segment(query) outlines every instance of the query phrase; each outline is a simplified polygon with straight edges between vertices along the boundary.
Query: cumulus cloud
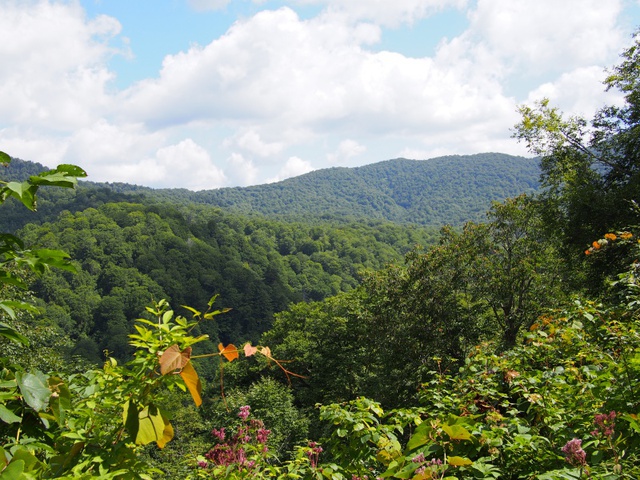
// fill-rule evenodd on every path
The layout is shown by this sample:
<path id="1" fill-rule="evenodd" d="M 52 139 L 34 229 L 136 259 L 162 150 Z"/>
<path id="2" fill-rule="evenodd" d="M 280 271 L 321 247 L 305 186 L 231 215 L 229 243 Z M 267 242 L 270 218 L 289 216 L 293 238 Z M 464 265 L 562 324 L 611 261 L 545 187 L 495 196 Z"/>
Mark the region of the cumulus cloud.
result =
<path id="1" fill-rule="evenodd" d="M 43 128 L 54 131 L 64 131 L 85 125 L 100 116 L 110 104 L 106 90 L 114 75 L 105 67 L 106 60 L 117 51 L 109 46 L 109 40 L 119 34 L 121 27 L 116 19 L 104 15 L 88 22 L 84 16 L 84 12 L 77 3 L 51 3 L 46 1 L 30 2 L 4 2 L 0 8 L 0 58 L 4 67 L 0 70 L 0 116 L 6 123 L 27 124 L 32 128 Z"/>
<path id="2" fill-rule="evenodd" d="M 488 114 L 513 109 L 509 99 L 501 98 L 501 86 L 490 76 L 484 76 L 473 68 L 478 65 L 455 56 L 415 59 L 391 52 L 373 52 L 361 47 L 354 32 L 358 29 L 325 16 L 303 21 L 289 7 L 274 11 L 264 11 L 244 21 L 236 23 L 225 35 L 204 47 L 194 46 L 186 52 L 166 57 L 159 78 L 144 80 L 123 94 L 125 115 L 154 128 L 168 128 L 176 123 L 233 121 L 240 124 L 251 122 L 270 126 L 272 132 L 284 131 L 291 125 L 310 130 L 319 135 L 335 132 L 366 132 L 370 134 L 419 134 L 428 129 L 440 130 L 480 120 Z M 270 143 L 287 146 L 286 140 L 274 138 Z"/>
<path id="3" fill-rule="evenodd" d="M 232 153 L 227 159 L 225 172 L 232 185 L 247 186 L 257 184 L 258 170 L 251 159 L 247 159 L 242 155 L 238 153 Z"/>
<path id="4" fill-rule="evenodd" d="M 347 139 L 340 142 L 336 151 L 327 155 L 327 159 L 330 164 L 338 164 L 343 163 L 353 157 L 360 155 L 366 151 L 366 147 L 351 139 Z"/>
<path id="5" fill-rule="evenodd" d="M 469 43 L 480 44 L 511 67 L 525 68 L 529 73 L 544 70 L 572 68 L 609 62 L 624 40 L 624 34 L 616 22 L 622 10 L 622 0 L 601 1 L 597 0 L 539 0 L 535 2 L 527 2 L 507 0 L 479 0 L 475 9 L 470 11 L 471 28 L 464 36 Z"/>
<path id="6" fill-rule="evenodd" d="M 580 68 L 562 74 L 559 78 L 552 82 L 547 82 L 530 92 L 526 103 L 531 104 L 544 98 L 548 98 L 556 106 L 562 110 L 586 117 L 591 117 L 595 111 L 606 105 L 615 104 L 622 104 L 623 96 L 620 92 L 614 91 L 605 92 L 603 84 L 605 73 L 601 67 L 588 67 Z"/>
<path id="7" fill-rule="evenodd" d="M 233 138 L 225 140 L 224 144 L 227 147 L 234 147 L 242 149 L 254 155 L 263 157 L 270 156 L 280 153 L 283 149 L 284 146 L 282 142 L 271 142 L 271 143 L 263 141 L 260 134 L 252 129 L 236 134 Z"/>
<path id="8" fill-rule="evenodd" d="M 288 158 L 286 163 L 274 178 L 267 179 L 266 183 L 273 183 L 292 177 L 298 176 L 314 170 L 310 162 L 295 156 Z"/>
<path id="9" fill-rule="evenodd" d="M 329 12 L 342 15 L 353 21 L 367 20 L 380 25 L 390 27 L 396 27 L 402 24 L 412 24 L 417 20 L 433 14 L 446 8 L 461 8 L 467 4 L 468 0 L 396 0 L 392 1 L 386 0 L 298 0 L 297 3 L 316 4 L 325 5 Z"/>
<path id="10" fill-rule="evenodd" d="M 509 130 L 517 120 L 516 104 L 546 95 L 568 112 L 587 113 L 605 101 L 601 83 L 603 66 L 613 64 L 628 39 L 621 26 L 622 0 L 515 1 L 511 0 L 293 0 L 290 7 L 260 11 L 237 20 L 223 36 L 165 57 L 160 71 L 120 92 L 115 90 L 109 58 L 131 53 L 112 45 L 125 43 L 118 20 L 103 15 L 89 20 L 78 2 L 27 1 L 0 2 L 0 60 L 8 67 L 0 70 L 0 144 L 13 155 L 50 164 L 68 162 L 82 164 L 94 180 L 126 181 L 157 186 L 183 186 L 195 189 L 231 185 L 248 185 L 282 179 L 328 165 L 384 160 L 379 145 L 394 145 L 383 150 L 403 156 L 428 156 L 486 151 L 515 151 Z M 448 8 L 464 9 L 470 22 L 467 31 L 441 42 L 431 57 L 415 58 L 378 48 L 388 27 L 403 26 Z M 189 0 L 193 9 L 223 8 L 227 0 Z M 321 13 L 301 19 L 294 8 L 304 3 L 322 7 Z M 522 79 L 526 85 L 515 91 L 507 86 Z"/>

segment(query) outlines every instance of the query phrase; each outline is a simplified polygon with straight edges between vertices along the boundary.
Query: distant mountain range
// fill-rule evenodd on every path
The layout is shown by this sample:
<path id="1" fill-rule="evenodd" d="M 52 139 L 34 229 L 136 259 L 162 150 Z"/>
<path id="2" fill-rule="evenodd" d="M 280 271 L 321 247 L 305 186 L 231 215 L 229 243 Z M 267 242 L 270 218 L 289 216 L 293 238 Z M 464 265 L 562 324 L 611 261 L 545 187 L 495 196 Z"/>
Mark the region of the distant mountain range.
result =
<path id="1" fill-rule="evenodd" d="M 205 204 L 216 206 L 233 213 L 300 220 L 344 220 L 373 219 L 427 225 L 460 225 L 470 220 L 481 221 L 492 202 L 525 193 L 534 193 L 539 187 L 539 160 L 497 153 L 484 153 L 464 156 L 446 156 L 425 160 L 394 159 L 355 168 L 333 168 L 318 170 L 276 183 L 247 187 L 225 188 L 195 192 L 184 189 L 155 189 L 120 183 L 103 183 L 81 182 L 88 187 L 103 187 L 121 195 L 134 194 L 135 198 L 148 197 L 160 201 Z"/>

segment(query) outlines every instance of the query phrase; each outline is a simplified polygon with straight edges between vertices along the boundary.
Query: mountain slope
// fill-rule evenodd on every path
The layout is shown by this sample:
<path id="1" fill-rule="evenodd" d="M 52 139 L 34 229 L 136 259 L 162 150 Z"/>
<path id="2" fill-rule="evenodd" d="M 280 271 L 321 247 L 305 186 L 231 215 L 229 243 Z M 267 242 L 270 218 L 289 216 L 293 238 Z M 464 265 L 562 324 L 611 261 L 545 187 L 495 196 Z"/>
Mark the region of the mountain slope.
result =
<path id="1" fill-rule="evenodd" d="M 538 160 L 495 153 L 463 156 L 448 156 L 425 160 L 394 159 L 355 168 L 333 168 L 318 170 L 276 183 L 247 187 L 225 188 L 195 192 L 184 189 L 155 189 L 120 183 L 96 183 L 83 181 L 75 199 L 70 192 L 52 192 L 52 197 L 43 191 L 41 209 L 51 214 L 60 209 L 78 210 L 111 201 L 153 202 L 158 201 L 187 205 L 193 203 L 217 206 L 230 213 L 275 217 L 280 219 L 312 222 L 326 220 L 337 221 L 380 220 L 436 226 L 447 224 L 460 225 L 468 221 L 483 221 L 485 213 L 493 201 L 536 191 L 538 187 L 539 169 Z M 40 171 L 40 165 L 16 160 L 6 172 L 11 180 Z M 20 226 L 19 218 L 9 224 L 14 228 Z M 57 204 L 57 208 L 50 204 L 48 199 Z"/>
<path id="2" fill-rule="evenodd" d="M 538 189 L 539 168 L 537 160 L 494 153 L 465 156 L 448 156 L 423 161 L 395 159 L 355 168 L 335 168 L 319 170 L 277 183 L 241 188 L 228 188 L 198 192 L 190 195 L 191 200 L 215 205 L 238 212 L 297 217 L 361 217 L 383 219 L 400 223 L 416 223 L 428 225 L 461 224 L 470 220 L 482 221 L 491 202 Z"/>

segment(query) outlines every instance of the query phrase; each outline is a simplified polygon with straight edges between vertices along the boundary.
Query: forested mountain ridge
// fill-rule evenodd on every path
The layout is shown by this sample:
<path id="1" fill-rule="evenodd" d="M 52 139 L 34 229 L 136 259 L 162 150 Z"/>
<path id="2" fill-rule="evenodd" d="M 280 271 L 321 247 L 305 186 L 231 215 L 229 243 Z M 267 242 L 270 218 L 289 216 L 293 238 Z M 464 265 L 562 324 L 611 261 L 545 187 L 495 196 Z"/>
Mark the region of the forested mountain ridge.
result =
<path id="1" fill-rule="evenodd" d="M 426 225 L 461 225 L 467 221 L 482 221 L 492 201 L 498 201 L 523 193 L 532 193 L 538 189 L 539 168 L 537 160 L 495 153 L 463 156 L 448 156 L 425 160 L 394 159 L 354 168 L 339 167 L 320 170 L 272 184 L 201 191 L 189 195 L 193 201 L 212 204 L 240 213 L 256 213 L 289 217 L 325 216 L 329 214 L 335 218 L 362 217 L 388 220 L 397 223 L 414 223 Z"/>
<path id="2" fill-rule="evenodd" d="M 493 201 L 499 201 L 524 193 L 532 193 L 538 189 L 539 167 L 537 160 L 496 153 L 462 156 L 448 156 L 424 160 L 393 159 L 355 168 L 338 167 L 319 170 L 275 183 L 246 187 L 223 188 L 194 192 L 184 189 L 156 189 L 121 183 L 98 183 L 82 181 L 83 186 L 98 190 L 87 192 L 82 188 L 76 193 L 77 201 L 72 200 L 73 192 L 52 192 L 57 197 L 67 197 L 57 210 L 64 209 L 74 211 L 94 205 L 86 196 L 98 197 L 98 203 L 123 200 L 140 202 L 143 196 L 148 199 L 143 202 L 158 201 L 182 204 L 196 203 L 216 206 L 233 213 L 274 217 L 286 220 L 323 221 L 356 221 L 362 219 L 384 220 L 404 224 L 409 223 L 437 226 L 447 224 L 460 226 L 468 221 L 483 221 L 485 213 Z M 6 174 L 11 179 L 23 179 L 28 175 L 43 171 L 40 164 L 16 161 Z M 52 213 L 56 210 L 49 202 L 51 198 L 46 193 L 42 197 L 42 208 Z"/>

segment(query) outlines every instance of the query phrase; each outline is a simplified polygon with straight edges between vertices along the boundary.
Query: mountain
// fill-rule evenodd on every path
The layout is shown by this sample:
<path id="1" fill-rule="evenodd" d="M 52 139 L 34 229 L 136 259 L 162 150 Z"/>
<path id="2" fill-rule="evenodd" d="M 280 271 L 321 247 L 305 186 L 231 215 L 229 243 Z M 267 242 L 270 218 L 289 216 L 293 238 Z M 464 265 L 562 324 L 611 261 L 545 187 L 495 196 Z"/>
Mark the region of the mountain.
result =
<path id="1" fill-rule="evenodd" d="M 466 156 L 446 156 L 425 160 L 394 159 L 355 168 L 340 167 L 318 170 L 276 183 L 247 187 L 224 188 L 194 192 L 184 189 L 155 189 L 120 183 L 103 183 L 81 182 L 87 187 L 111 191 L 121 201 L 134 194 L 136 202 L 143 196 L 151 200 L 182 204 L 194 203 L 217 206 L 231 213 L 274 217 L 284 220 L 325 221 L 354 221 L 368 219 L 436 226 L 447 224 L 461 225 L 468 221 L 483 221 L 485 212 L 493 202 L 524 193 L 532 193 L 538 189 L 539 168 L 538 160 L 497 153 L 486 153 Z M 20 161 L 20 172 L 27 170 Z M 67 206 L 72 211 L 77 209 Z"/>
<path id="2" fill-rule="evenodd" d="M 523 193 L 531 193 L 538 189 L 539 168 L 537 160 L 495 153 L 463 156 L 448 156 L 420 161 L 400 158 L 354 168 L 333 168 L 320 170 L 276 183 L 242 188 L 227 188 L 197 192 L 189 195 L 193 201 L 211 204 L 240 213 L 258 213 L 269 216 L 350 218 L 359 217 L 382 219 L 398 223 L 414 223 L 428 225 L 460 225 L 469 220 L 481 221 L 492 202 Z"/>

